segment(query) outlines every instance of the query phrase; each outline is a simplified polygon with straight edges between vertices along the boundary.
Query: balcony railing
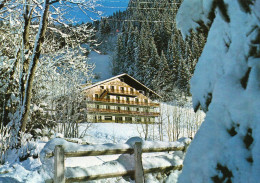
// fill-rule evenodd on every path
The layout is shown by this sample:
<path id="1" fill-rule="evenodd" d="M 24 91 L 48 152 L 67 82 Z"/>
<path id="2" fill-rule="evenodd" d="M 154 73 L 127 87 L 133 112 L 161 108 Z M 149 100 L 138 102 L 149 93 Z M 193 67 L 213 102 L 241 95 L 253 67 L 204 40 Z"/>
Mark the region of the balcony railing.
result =
<path id="1" fill-rule="evenodd" d="M 93 120 L 88 120 L 88 122 L 95 123 L 128 123 L 135 124 L 139 124 L 143 123 L 150 124 L 159 123 L 157 122 L 143 121 L 129 120 L 131 121 L 127 120 L 123 121 L 124 120 L 107 120 L 95 119 L 91 119 Z"/>
<path id="2" fill-rule="evenodd" d="M 145 112 L 135 111 L 119 110 L 105 109 L 89 108 L 88 107 L 88 112 L 103 113 L 119 114 L 135 115 L 138 116 L 152 116 L 157 117 L 155 116 L 160 116 L 160 113 L 156 112 Z"/>
<path id="3" fill-rule="evenodd" d="M 96 102 L 101 102 L 115 104 L 126 104 L 130 105 L 145 106 L 159 107 L 160 105 L 159 103 L 155 103 L 141 102 L 134 101 L 120 100 L 110 99 L 106 99 L 92 98 L 91 101 Z"/>
<path id="4" fill-rule="evenodd" d="M 138 96 L 136 95 L 141 94 L 137 91 L 133 91 L 119 90 L 111 89 L 107 89 L 108 91 L 108 93 L 113 94 L 118 94 L 127 95 Z"/>

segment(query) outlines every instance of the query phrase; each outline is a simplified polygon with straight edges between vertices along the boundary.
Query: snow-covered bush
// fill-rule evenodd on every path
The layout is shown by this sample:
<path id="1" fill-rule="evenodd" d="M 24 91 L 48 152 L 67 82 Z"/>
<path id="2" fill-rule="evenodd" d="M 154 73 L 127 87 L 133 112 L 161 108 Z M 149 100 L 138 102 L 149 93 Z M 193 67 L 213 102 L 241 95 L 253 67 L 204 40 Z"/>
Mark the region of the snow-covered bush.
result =
<path id="1" fill-rule="evenodd" d="M 11 163 L 17 161 L 23 161 L 29 158 L 30 157 L 34 158 L 38 158 L 40 151 L 39 145 L 32 137 L 32 135 L 23 133 L 23 134 L 20 135 L 21 139 L 20 142 L 20 146 L 15 149 L 11 149 L 9 148 L 11 144 L 10 138 L 11 136 L 10 132 L 10 128 L 9 126 L 5 127 L 3 125 L 0 129 L 0 164 L 4 164 L 6 162 Z"/>
<path id="2" fill-rule="evenodd" d="M 200 105 L 207 113 L 205 121 L 200 128 L 189 148 L 185 159 L 183 171 L 179 178 L 180 183 L 195 182 L 193 183 L 212 182 L 231 182 L 242 183 L 247 182 L 252 183 L 259 182 L 260 178 L 259 170 L 260 166 L 260 115 L 259 111 L 260 107 L 260 13 L 260 0 L 249 1 L 235 0 L 184 0 L 178 12 L 177 19 L 178 26 L 181 30 L 184 37 L 188 35 L 191 29 L 196 30 L 208 30 L 208 38 L 202 54 L 196 67 L 194 75 L 191 81 L 191 90 L 193 97 L 193 106 L 196 111 Z"/>
<path id="3" fill-rule="evenodd" d="M 5 162 L 6 154 L 5 154 L 8 149 L 9 145 L 10 135 L 10 128 L 8 127 L 6 127 L 2 125 L 0 125 L 0 164 L 3 164 Z"/>

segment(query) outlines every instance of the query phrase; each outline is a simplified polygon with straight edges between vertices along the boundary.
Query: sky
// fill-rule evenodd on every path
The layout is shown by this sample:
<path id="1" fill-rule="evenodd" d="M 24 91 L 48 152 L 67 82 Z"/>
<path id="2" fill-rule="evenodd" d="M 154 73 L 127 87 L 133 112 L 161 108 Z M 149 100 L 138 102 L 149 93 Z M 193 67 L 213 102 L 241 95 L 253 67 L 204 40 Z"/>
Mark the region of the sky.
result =
<path id="1" fill-rule="evenodd" d="M 102 12 L 102 14 L 100 15 L 91 12 L 87 12 L 87 15 L 82 12 L 79 8 L 75 6 L 72 12 L 70 8 L 68 12 L 66 18 L 72 19 L 79 23 L 84 22 L 91 22 L 94 20 L 100 20 L 101 17 L 106 17 L 113 14 L 115 12 L 121 10 L 119 11 L 123 11 L 127 8 L 129 0 L 97 0 L 96 3 L 102 5 L 98 7 L 96 7 L 96 11 Z"/>

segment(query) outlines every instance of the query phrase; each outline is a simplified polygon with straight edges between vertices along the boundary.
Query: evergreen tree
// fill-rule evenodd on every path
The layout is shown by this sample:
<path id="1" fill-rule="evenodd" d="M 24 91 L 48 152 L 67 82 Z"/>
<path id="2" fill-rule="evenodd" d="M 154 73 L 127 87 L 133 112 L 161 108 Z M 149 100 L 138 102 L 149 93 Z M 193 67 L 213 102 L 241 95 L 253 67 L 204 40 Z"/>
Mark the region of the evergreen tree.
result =
<path id="1" fill-rule="evenodd" d="M 120 61 L 120 66 L 118 66 L 113 63 L 113 67 L 116 67 L 113 74 L 118 74 L 117 71 L 128 73 L 147 85 L 152 88 L 156 88 L 157 83 L 151 82 L 156 80 L 148 77 L 154 77 L 159 74 L 161 68 L 157 66 L 163 63 L 159 59 L 164 52 L 170 72 L 172 81 L 167 81 L 168 84 L 177 87 L 182 87 L 178 89 L 187 91 L 189 83 L 188 80 L 192 74 L 196 63 L 203 47 L 205 39 L 203 39 L 203 34 L 199 34 L 192 33 L 193 37 L 184 41 L 176 27 L 175 20 L 176 13 L 179 5 L 174 3 L 178 3 L 182 2 L 178 0 L 172 1 L 165 0 L 159 1 L 148 0 L 146 4 L 141 0 L 129 1 L 128 9 L 123 14 L 126 21 L 121 23 L 122 38 L 120 38 L 121 43 L 117 42 L 120 46 L 119 47 L 125 47 L 120 52 L 121 56 Z M 110 29 L 119 25 L 115 24 L 116 21 L 109 21 Z M 115 54 L 119 59 L 119 52 L 116 46 Z M 114 13 L 114 17 L 117 18 L 118 13 Z M 170 95 L 170 93 L 165 93 L 165 95 Z M 155 89 L 157 93 L 160 90 Z M 185 72 L 187 71 L 186 76 L 183 72 Z M 104 26 L 106 22 L 104 18 L 104 24 Z M 181 66 L 179 62 L 183 62 Z M 182 74 L 179 73 L 179 69 L 182 73 Z M 183 87 L 185 83 L 187 86 Z M 183 76 L 185 78 L 179 78 Z"/>
<path id="2" fill-rule="evenodd" d="M 123 42 L 123 36 L 124 35 L 120 34 L 117 39 L 117 43 L 115 52 L 113 57 L 112 64 L 112 74 L 117 75 L 117 74 L 122 72 L 123 71 L 123 67 L 122 67 L 124 63 L 125 59 L 124 58 L 125 52 L 125 48 Z"/>

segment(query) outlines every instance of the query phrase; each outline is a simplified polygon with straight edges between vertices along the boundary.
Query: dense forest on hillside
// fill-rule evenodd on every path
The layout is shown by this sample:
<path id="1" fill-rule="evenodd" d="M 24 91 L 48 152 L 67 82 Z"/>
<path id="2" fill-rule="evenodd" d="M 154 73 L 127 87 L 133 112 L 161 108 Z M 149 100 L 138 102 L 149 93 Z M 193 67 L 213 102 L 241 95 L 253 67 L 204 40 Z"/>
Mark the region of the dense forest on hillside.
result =
<path id="1" fill-rule="evenodd" d="M 141 0 L 135 0 L 130 2 L 126 11 L 114 13 L 114 15 L 94 23 L 95 26 L 98 31 L 97 35 L 100 40 L 108 39 L 111 44 L 112 37 L 117 37 L 113 55 L 112 70 L 114 75 L 122 73 L 127 73 L 134 77 L 164 97 L 164 100 L 169 101 L 181 95 L 189 95 L 189 81 L 194 71 L 195 66 L 202 51 L 205 41 L 205 35 L 192 32 L 192 36 L 184 41 L 183 40 L 179 31 L 176 27 L 175 17 L 182 0 L 163 0 L 159 1 L 149 0 L 145 1 Z"/>

